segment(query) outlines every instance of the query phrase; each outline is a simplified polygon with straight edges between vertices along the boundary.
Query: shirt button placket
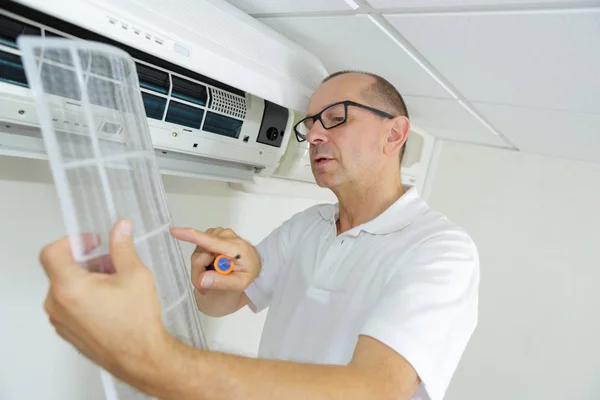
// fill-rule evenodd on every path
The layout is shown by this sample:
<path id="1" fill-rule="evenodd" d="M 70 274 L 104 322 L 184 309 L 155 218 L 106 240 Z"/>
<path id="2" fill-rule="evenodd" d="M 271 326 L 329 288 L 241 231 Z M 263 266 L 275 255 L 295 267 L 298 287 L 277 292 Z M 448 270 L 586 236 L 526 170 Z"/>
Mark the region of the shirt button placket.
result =
<path id="1" fill-rule="evenodd" d="M 331 262 L 331 255 L 335 242 L 336 237 L 334 232 L 328 232 L 324 237 L 325 243 L 322 247 L 322 251 L 324 251 L 324 255 L 319 259 L 319 263 L 316 267 L 315 271 L 314 280 L 317 284 L 326 281 L 329 273 L 329 266 Z"/>

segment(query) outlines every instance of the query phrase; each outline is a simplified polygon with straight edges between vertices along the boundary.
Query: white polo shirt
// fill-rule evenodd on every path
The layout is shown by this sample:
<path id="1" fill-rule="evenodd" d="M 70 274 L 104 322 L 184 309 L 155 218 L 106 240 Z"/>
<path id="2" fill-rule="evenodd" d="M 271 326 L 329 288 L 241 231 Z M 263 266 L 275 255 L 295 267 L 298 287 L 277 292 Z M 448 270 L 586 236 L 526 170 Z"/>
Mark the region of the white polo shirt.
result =
<path id="1" fill-rule="evenodd" d="M 327 204 L 315 206 L 293 216 L 274 231 L 256 247 L 264 262 L 261 273 L 246 291 L 254 313 L 270 306 L 261 339 L 259 357 L 312 363 L 345 365 L 350 361 L 360 335 L 371 336 L 398 352 L 414 367 L 422 381 L 414 399 L 441 400 L 477 323 L 479 272 L 479 259 L 476 247 L 469 235 L 440 214 L 431 210 L 414 188 L 410 189 L 378 217 L 337 236 L 338 205 Z"/>

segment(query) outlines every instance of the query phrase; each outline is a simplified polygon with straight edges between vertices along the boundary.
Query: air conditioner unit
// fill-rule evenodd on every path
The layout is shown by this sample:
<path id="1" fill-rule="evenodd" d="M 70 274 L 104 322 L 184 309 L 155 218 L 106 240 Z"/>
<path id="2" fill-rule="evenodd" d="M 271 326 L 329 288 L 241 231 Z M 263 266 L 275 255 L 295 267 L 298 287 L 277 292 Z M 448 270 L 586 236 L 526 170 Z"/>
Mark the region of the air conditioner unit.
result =
<path id="1" fill-rule="evenodd" d="M 81 39 L 107 43 L 123 49 L 134 58 L 153 143 L 161 172 L 234 182 L 253 182 L 256 176 L 269 177 L 279 169 L 278 177 L 297 178 L 294 164 L 303 162 L 304 148 L 294 139 L 292 125 L 306 109 L 309 97 L 328 73 L 316 56 L 224 1 L 177 0 L 168 2 L 152 0 L 21 0 L 3 3 L 0 7 L 0 154 L 46 158 L 32 97 L 26 81 L 15 39 L 20 34 Z M 72 132 L 87 128 L 75 117 L 69 117 L 68 109 L 77 110 L 79 99 L 65 97 L 57 87 L 55 95 L 62 98 L 66 118 L 55 123 L 60 130 Z M 93 128 L 106 137 L 118 135 L 122 128 L 107 115 Z M 95 65 L 88 65 L 92 77 Z"/>

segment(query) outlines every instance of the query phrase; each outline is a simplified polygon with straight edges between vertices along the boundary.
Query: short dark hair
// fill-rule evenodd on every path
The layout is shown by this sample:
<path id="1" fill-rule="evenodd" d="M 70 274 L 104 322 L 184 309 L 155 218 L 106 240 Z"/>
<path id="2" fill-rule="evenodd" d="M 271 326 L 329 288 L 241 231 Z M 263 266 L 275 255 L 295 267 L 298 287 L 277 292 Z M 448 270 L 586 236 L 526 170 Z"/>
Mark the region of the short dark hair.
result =
<path id="1" fill-rule="evenodd" d="M 385 111 L 395 116 L 404 116 L 409 118 L 408 111 L 404 100 L 398 90 L 386 79 L 376 74 L 368 72 L 355 70 L 342 70 L 331 74 L 322 81 L 322 84 L 337 76 L 347 74 L 357 74 L 369 76 L 375 79 L 375 82 L 363 93 L 366 97 L 375 101 Z M 399 154 L 400 163 L 401 165 L 406 146 L 406 142 L 402 147 Z"/>

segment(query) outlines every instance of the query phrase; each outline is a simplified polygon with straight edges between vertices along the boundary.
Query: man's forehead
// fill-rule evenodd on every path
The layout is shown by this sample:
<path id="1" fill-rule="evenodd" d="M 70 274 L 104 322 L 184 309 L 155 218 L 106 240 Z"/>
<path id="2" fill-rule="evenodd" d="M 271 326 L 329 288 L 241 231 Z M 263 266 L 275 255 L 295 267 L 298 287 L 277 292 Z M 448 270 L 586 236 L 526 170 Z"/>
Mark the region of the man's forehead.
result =
<path id="1" fill-rule="evenodd" d="M 351 100 L 359 102 L 363 100 L 362 93 L 376 80 L 372 77 L 367 75 L 351 73 L 336 76 L 325 82 L 313 93 L 309 102 L 308 113 L 310 115 L 317 113 L 328 106 L 334 103 L 346 100 Z"/>

